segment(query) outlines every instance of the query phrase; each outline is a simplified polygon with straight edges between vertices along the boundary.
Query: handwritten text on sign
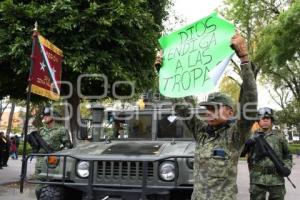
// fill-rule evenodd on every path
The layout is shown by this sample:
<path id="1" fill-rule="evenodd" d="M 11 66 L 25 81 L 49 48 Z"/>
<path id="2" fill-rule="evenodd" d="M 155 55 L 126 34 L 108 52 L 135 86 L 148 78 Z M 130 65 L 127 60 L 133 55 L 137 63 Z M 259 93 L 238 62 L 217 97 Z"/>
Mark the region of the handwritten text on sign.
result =
<path id="1" fill-rule="evenodd" d="M 220 62 L 233 53 L 232 49 L 230 47 L 230 39 L 234 33 L 234 29 L 233 25 L 222 19 L 214 13 L 209 16 L 177 31 L 167 36 L 162 37 L 159 41 L 163 49 L 163 66 L 159 73 L 159 87 L 162 94 L 169 97 L 180 97 L 197 94 L 209 91 L 214 87 L 214 83 L 208 75 L 209 71 L 215 67 Z"/>

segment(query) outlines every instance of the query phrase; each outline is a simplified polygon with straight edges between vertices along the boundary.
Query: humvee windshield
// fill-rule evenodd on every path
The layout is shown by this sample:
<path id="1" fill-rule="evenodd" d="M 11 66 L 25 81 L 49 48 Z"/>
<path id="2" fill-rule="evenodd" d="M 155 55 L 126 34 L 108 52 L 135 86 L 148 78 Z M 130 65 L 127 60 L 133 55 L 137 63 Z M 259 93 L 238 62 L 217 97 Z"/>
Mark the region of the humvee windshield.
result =
<path id="1" fill-rule="evenodd" d="M 119 114 L 113 114 L 108 117 L 104 122 L 104 130 L 101 138 L 122 139 L 122 140 L 134 138 L 139 139 L 149 139 L 153 138 L 157 139 L 168 138 L 192 138 L 192 135 L 186 126 L 182 121 L 176 120 L 176 117 L 171 114 L 166 113 L 157 115 L 154 116 L 152 113 L 121 113 Z"/>

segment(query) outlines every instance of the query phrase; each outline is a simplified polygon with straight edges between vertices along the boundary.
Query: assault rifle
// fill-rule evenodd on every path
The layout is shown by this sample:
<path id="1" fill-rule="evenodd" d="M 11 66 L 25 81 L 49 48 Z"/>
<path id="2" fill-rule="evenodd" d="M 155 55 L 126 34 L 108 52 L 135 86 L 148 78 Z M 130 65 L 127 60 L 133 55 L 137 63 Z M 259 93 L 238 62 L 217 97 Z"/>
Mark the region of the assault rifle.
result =
<path id="1" fill-rule="evenodd" d="M 30 145 L 32 148 L 34 153 L 40 152 L 38 151 L 42 148 L 46 153 L 51 153 L 55 151 L 44 141 L 44 140 L 37 131 L 35 131 L 31 132 L 28 136 L 27 134 L 27 140 Z"/>
<path id="2" fill-rule="evenodd" d="M 260 133 L 260 131 L 258 134 L 254 139 L 257 146 L 257 148 L 259 148 L 261 153 L 259 157 L 264 156 L 268 156 L 273 163 L 276 169 L 277 173 L 287 178 L 294 188 L 296 188 L 296 187 L 289 178 L 288 176 L 289 176 L 291 172 L 288 168 L 284 166 L 284 164 L 282 160 L 278 158 L 275 152 L 269 144 L 265 139 L 264 137 L 264 133 Z"/>

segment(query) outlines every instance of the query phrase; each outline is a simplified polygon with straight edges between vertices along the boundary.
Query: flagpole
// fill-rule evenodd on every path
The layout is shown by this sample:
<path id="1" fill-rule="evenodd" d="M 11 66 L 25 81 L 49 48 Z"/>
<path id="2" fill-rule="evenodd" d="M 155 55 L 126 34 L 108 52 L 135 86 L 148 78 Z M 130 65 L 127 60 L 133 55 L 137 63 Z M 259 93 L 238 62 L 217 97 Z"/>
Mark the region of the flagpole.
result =
<path id="1" fill-rule="evenodd" d="M 34 49 L 36 40 L 35 37 L 36 37 L 38 33 L 38 28 L 37 30 L 38 25 L 36 21 L 35 23 L 35 26 L 33 30 L 33 34 L 32 36 L 33 40 L 32 47 L 31 59 L 31 63 L 28 81 L 28 87 L 26 105 L 26 114 L 24 126 L 23 131 L 23 135 L 24 139 L 22 157 L 22 164 L 20 182 L 20 193 L 23 193 L 24 183 L 24 182 L 26 175 L 26 167 L 27 163 L 26 156 L 27 136 L 28 128 L 29 115 L 30 109 L 31 89 L 32 84 L 31 80 L 32 70 L 34 63 Z"/>

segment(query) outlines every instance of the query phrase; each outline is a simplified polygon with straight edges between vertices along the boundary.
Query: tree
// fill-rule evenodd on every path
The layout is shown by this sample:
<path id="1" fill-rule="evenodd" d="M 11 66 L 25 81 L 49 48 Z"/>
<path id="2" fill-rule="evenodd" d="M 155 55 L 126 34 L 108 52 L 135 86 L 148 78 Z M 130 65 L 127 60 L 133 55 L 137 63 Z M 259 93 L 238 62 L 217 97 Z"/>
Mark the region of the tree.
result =
<path id="1" fill-rule="evenodd" d="M 298 16 L 300 15 L 300 1 L 295 1 L 287 11 L 280 14 L 278 20 L 273 23 L 265 28 L 260 35 L 260 39 L 257 44 L 257 48 L 258 50 L 255 59 L 257 63 L 261 66 L 263 75 L 269 79 L 274 83 L 275 87 L 279 87 L 288 88 L 294 96 L 295 100 L 300 102 L 300 47 L 299 49 L 300 43 L 299 39 L 300 35 L 299 31 L 300 25 L 300 20 Z"/>
<path id="2" fill-rule="evenodd" d="M 256 57 L 257 62 L 259 62 L 262 67 L 263 76 L 273 82 L 276 88 L 281 88 L 289 91 L 289 95 L 293 97 L 290 102 L 283 104 L 283 110 L 277 112 L 278 122 L 290 126 L 296 125 L 297 131 L 300 132 L 300 128 L 299 124 L 300 118 L 300 112 L 299 108 L 300 104 L 300 59 L 299 55 L 300 51 L 299 44 L 300 46 L 299 35 L 300 21 L 298 17 L 300 14 L 300 1 L 295 1 L 288 10 L 280 15 L 277 21 L 265 28 L 261 34 L 261 38 L 258 43 L 258 48 L 259 50 Z"/>
<path id="3" fill-rule="evenodd" d="M 5 100 L 1 99 L 3 100 L 0 100 L 0 123 L 2 118 L 3 113 L 8 106 L 9 103 L 4 103 Z"/>
<path id="4" fill-rule="evenodd" d="M 282 125 L 285 124 L 289 127 L 294 126 L 296 126 L 298 134 L 299 132 L 300 134 L 300 125 L 299 121 L 300 117 L 300 102 L 299 102 L 295 100 L 290 102 L 289 102 L 283 110 L 276 112 L 276 119 L 277 123 Z"/>
<path id="5" fill-rule="evenodd" d="M 261 33 L 263 29 L 271 24 L 278 19 L 278 18 L 285 9 L 288 8 L 292 1 L 288 0 L 225 0 L 225 12 L 222 13 L 229 19 L 236 22 L 235 24 L 240 32 L 244 35 L 247 40 L 248 44 L 248 48 L 250 53 L 251 59 L 255 64 L 252 63 L 252 69 L 256 78 L 262 67 L 262 62 L 259 62 L 257 58 L 258 58 L 260 54 L 260 60 L 264 61 L 266 58 L 268 56 L 260 53 L 261 49 L 257 44 L 261 37 Z M 233 63 L 236 71 L 239 71 L 236 63 Z M 280 88 L 280 85 L 275 85 L 274 88 Z M 262 41 L 269 42 L 265 37 Z M 265 47 L 266 49 L 269 47 Z"/>
<path id="6" fill-rule="evenodd" d="M 240 89 L 241 85 L 235 80 L 232 78 L 228 76 L 225 76 L 222 80 L 219 87 L 221 92 L 223 92 L 227 94 L 233 99 L 235 103 L 238 103 L 240 94 Z"/>
<path id="7" fill-rule="evenodd" d="M 300 1 L 280 0 L 261 0 L 263 1 L 251 0 L 244 1 L 238 0 L 227 0 L 230 4 L 230 8 L 227 16 L 232 16 L 231 19 L 239 19 L 240 29 L 248 35 L 248 39 L 252 38 L 250 42 L 251 44 L 252 60 L 260 67 L 262 78 L 268 80 L 274 85 L 276 96 L 279 96 L 279 98 L 272 97 L 279 100 L 277 102 L 284 110 L 277 112 L 279 121 L 292 125 L 292 124 L 297 125 L 300 119 L 298 108 L 299 106 L 300 95 L 299 45 L 299 30 L 300 22 L 299 18 L 300 10 Z M 292 101 L 288 102 L 286 98 L 292 95 Z M 249 37 L 248 33 L 251 33 L 251 37 Z"/>
<path id="8" fill-rule="evenodd" d="M 275 20 L 288 4 L 289 4 L 290 0 L 225 0 L 225 8 L 223 14 L 230 20 L 234 21 L 236 26 L 242 33 L 246 38 L 248 42 L 248 49 L 250 50 L 250 54 L 253 55 L 256 50 L 255 44 L 257 40 L 261 29 L 269 24 Z"/>
<path id="9" fill-rule="evenodd" d="M 274 93 L 276 94 L 272 94 L 272 92 L 270 90 L 268 91 L 270 95 L 270 96 L 276 104 L 282 108 L 282 110 L 283 108 L 284 110 L 289 103 L 291 98 L 290 91 L 286 88 L 280 87 L 278 88 L 274 88 Z"/>
<path id="10" fill-rule="evenodd" d="M 12 127 L 13 118 L 16 104 L 14 103 L 16 102 L 12 102 L 11 105 L 10 112 L 9 116 L 7 129 L 6 131 L 6 135 L 9 135 L 11 133 Z"/>
<path id="11" fill-rule="evenodd" d="M 102 94 L 104 91 L 103 80 L 86 78 L 82 83 L 81 88 L 77 88 L 77 78 L 82 74 L 105 74 L 108 79 L 108 85 L 112 86 L 116 81 L 131 81 L 135 83 L 135 93 L 139 92 L 154 85 L 155 72 L 151 67 L 155 57 L 155 50 L 158 46 L 157 40 L 162 30 L 162 20 L 167 14 L 165 10 L 168 0 L 133 0 L 129 1 L 121 0 L 89 1 L 85 0 L 71 1 L 49 0 L 45 1 L 37 0 L 26 1 L 22 0 L 5 0 L 0 3 L 0 64 L 1 68 L 0 87 L 0 97 L 10 95 L 14 98 L 23 98 L 29 73 L 31 44 L 30 36 L 32 32 L 32 26 L 36 20 L 39 25 L 39 32 L 64 51 L 64 59 L 62 73 L 62 80 L 72 82 L 74 91 L 71 97 L 67 99 L 76 111 L 80 101 L 76 91 L 80 89 L 83 94 L 88 95 Z M 71 121 L 71 130 L 74 136 L 78 128 L 76 121 L 77 114 L 75 111 Z M 129 88 L 120 86 L 116 89 L 119 95 L 126 94 Z M 62 86 L 62 93 L 68 93 L 68 87 Z"/>

